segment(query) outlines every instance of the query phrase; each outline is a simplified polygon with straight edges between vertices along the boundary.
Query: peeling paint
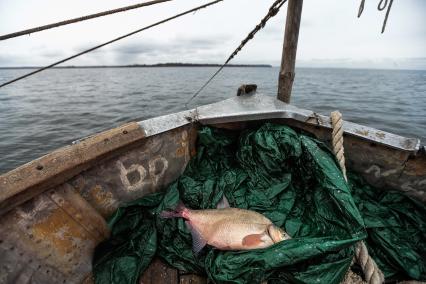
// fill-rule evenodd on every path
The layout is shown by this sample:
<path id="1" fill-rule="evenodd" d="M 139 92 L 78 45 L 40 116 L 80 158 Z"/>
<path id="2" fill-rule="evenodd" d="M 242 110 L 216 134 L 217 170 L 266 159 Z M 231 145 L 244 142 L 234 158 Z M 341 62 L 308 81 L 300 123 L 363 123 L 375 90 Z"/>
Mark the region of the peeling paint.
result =
<path id="1" fill-rule="evenodd" d="M 68 216 L 62 209 L 58 208 L 51 211 L 47 218 L 33 225 L 32 230 L 35 239 L 41 239 L 50 243 L 60 257 L 68 254 L 68 251 L 72 251 L 75 243 L 79 243 L 90 239 L 88 235 L 81 226 Z"/>
<path id="2" fill-rule="evenodd" d="M 107 216 L 113 212 L 116 208 L 116 203 L 117 205 L 118 201 L 114 199 L 113 195 L 111 192 L 103 190 L 101 185 L 95 185 L 89 192 L 91 199 L 95 200 L 96 208 L 99 211 L 102 216 Z"/>
<path id="3" fill-rule="evenodd" d="M 369 131 L 367 130 L 362 130 L 356 129 L 355 132 L 356 133 L 360 135 L 368 137 L 367 136 L 369 135 Z"/>
<path id="4" fill-rule="evenodd" d="M 381 139 L 384 139 L 386 135 L 384 132 L 377 132 L 375 133 L 376 137 L 377 137 Z"/>
<path id="5" fill-rule="evenodd" d="M 369 174 L 374 171 L 374 175 L 376 178 L 387 177 L 401 172 L 404 168 L 403 166 L 396 168 L 383 171 L 382 170 L 378 165 L 373 165 L 366 170 L 365 169 L 365 173 Z"/>

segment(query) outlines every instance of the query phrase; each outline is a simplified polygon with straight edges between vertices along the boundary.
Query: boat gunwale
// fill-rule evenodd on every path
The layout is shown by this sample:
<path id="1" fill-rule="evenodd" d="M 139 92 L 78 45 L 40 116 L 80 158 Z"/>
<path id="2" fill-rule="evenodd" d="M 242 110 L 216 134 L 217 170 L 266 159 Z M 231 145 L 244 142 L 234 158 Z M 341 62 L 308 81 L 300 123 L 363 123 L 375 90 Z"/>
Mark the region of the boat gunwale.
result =
<path id="1" fill-rule="evenodd" d="M 145 133 L 135 121 L 94 135 L 77 143 L 65 146 L 51 152 L 39 158 L 25 164 L 0 176 L 0 216 L 18 205 L 49 189 L 61 184 L 85 170 L 97 164 L 103 160 L 111 158 L 122 153 L 135 145 L 145 137 Z"/>
<path id="2" fill-rule="evenodd" d="M 147 119 L 147 120 L 137 122 L 146 132 L 147 136 L 155 135 L 179 127 L 196 122 L 203 124 L 217 124 L 256 120 L 279 119 L 291 119 L 318 127 L 324 127 L 331 130 L 330 118 L 313 111 L 299 108 L 293 105 L 287 104 L 272 97 L 256 93 L 253 94 L 235 97 L 218 102 L 201 106 L 194 109 Z M 344 135 L 350 135 L 402 151 L 408 151 L 415 155 L 422 148 L 420 139 L 416 138 L 408 138 L 395 134 L 343 120 L 343 129 Z"/>
<path id="3" fill-rule="evenodd" d="M 75 141 L 70 145 L 61 148 L 17 168 L 0 176 L 0 215 L 48 189 L 61 184 L 85 170 L 99 163 L 103 160 L 112 158 L 134 147 L 146 138 L 194 123 L 198 122 L 202 124 L 216 124 L 273 119 L 291 119 L 315 127 L 328 128 L 332 131 L 328 117 L 281 102 L 274 98 L 258 94 L 253 94 L 233 98 L 189 110 L 153 118 L 138 122 L 133 122 Z M 415 157 L 422 147 L 419 139 L 407 138 L 350 122 L 344 121 L 343 128 L 345 135 L 349 135 L 404 152 Z"/>

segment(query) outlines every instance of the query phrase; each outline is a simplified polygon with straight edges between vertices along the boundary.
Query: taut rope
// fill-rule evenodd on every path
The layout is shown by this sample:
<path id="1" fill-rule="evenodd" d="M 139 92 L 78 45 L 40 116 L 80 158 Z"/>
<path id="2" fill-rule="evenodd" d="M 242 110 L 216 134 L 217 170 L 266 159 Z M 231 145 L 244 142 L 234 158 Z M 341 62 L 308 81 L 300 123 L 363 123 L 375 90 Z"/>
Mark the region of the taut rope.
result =
<path id="1" fill-rule="evenodd" d="M 112 14 L 126 11 L 156 4 L 164 2 L 173 1 L 171 0 L 154 0 L 152 1 L 146 2 L 128 6 L 115 9 L 84 16 L 54 23 L 37 27 L 16 32 L 0 36 L 0 40 L 4 40 L 25 35 L 29 35 L 29 34 L 61 26 L 70 24 L 87 20 Z"/>
<path id="2" fill-rule="evenodd" d="M 372 284 L 379 284 L 384 283 L 384 276 L 383 274 L 371 256 L 369 255 L 368 250 L 364 242 L 362 241 L 357 243 L 355 251 L 355 259 L 362 269 L 367 283 Z M 339 111 L 335 111 L 331 113 L 332 135 L 332 141 L 333 151 L 338 161 L 344 177 L 347 182 L 344 153 L 343 138 L 343 122 L 341 113 Z"/>
<path id="3" fill-rule="evenodd" d="M 387 10 L 386 12 L 384 21 L 382 27 L 381 33 L 384 33 L 389 15 L 393 2 L 393 0 L 390 0 L 388 4 L 388 0 L 380 0 L 380 1 L 377 8 L 379 11 L 383 11 L 387 6 Z M 359 8 L 357 17 L 359 18 L 364 10 L 365 0 L 361 0 Z"/>
<path id="4" fill-rule="evenodd" d="M 20 80 L 55 66 L 90 52 L 130 36 L 169 21 L 190 13 L 195 12 L 199 10 L 215 4 L 225 0 L 216 0 L 186 11 L 178 14 L 174 16 L 167 18 L 155 23 L 121 36 L 109 41 L 96 46 L 76 54 L 56 62 L 19 77 L 1 84 L 0 83 L 0 88 Z"/>
<path id="5" fill-rule="evenodd" d="M 287 0 L 276 0 L 269 9 L 268 13 L 265 16 L 261 21 L 247 36 L 228 58 L 218 69 L 201 87 L 185 104 L 186 109 L 188 109 L 188 105 L 195 97 L 199 95 L 204 88 L 214 79 L 216 75 L 220 73 L 225 66 L 231 61 L 246 44 L 249 41 L 253 38 L 255 34 L 265 26 L 268 20 L 276 15 Z"/>
<path id="6" fill-rule="evenodd" d="M 343 124 L 341 112 L 335 111 L 331 113 L 332 133 L 332 145 L 334 153 L 338 161 L 344 177 L 347 182 L 344 152 L 343 139 Z"/>

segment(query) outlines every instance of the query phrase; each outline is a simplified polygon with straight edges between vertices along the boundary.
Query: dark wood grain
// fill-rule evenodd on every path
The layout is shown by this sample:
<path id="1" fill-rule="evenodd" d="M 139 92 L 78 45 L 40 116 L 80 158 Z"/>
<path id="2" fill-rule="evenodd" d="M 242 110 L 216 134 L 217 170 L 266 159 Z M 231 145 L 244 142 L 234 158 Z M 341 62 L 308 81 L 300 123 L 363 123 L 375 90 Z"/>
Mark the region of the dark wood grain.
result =
<path id="1" fill-rule="evenodd" d="M 148 268 L 141 277 L 139 283 L 142 284 L 177 284 L 179 281 L 178 271 L 175 269 L 170 267 L 165 264 L 159 259 L 155 258 L 152 262 Z"/>
<path id="2" fill-rule="evenodd" d="M 277 97 L 278 99 L 287 103 L 290 103 L 290 100 L 293 82 L 295 77 L 295 67 L 297 48 L 303 1 L 304 0 L 289 0 L 287 14 L 284 40 L 281 67 L 279 75 L 278 89 L 278 93 Z"/>

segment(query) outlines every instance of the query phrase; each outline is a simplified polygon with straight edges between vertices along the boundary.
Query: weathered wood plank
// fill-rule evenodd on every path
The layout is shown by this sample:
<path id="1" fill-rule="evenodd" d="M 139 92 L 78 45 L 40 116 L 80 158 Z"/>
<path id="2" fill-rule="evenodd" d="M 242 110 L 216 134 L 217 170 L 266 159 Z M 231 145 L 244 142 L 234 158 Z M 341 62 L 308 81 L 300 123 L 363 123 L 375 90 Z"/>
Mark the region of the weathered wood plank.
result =
<path id="1" fill-rule="evenodd" d="M 303 2 L 303 0 L 289 0 L 288 3 L 285 31 L 285 36 L 284 40 L 281 67 L 279 75 L 278 92 L 277 98 L 282 101 L 289 103 L 290 101 L 292 87 L 295 76 L 294 68 L 295 70 L 297 47 Z"/>
<path id="2" fill-rule="evenodd" d="M 121 149 L 127 149 L 127 147 L 144 138 L 144 132 L 136 122 L 133 122 L 114 129 L 109 130 L 90 137 L 76 144 L 61 148 L 51 153 L 0 176 L 0 215 L 46 190 L 62 183 L 103 159 L 108 158 L 122 153 Z"/>
<path id="3" fill-rule="evenodd" d="M 167 185 L 174 181 L 182 173 L 190 159 L 192 151 L 195 151 L 195 140 L 196 134 L 195 129 L 190 126 L 185 126 L 167 132 L 144 138 L 136 147 L 118 156 L 101 163 L 77 175 L 69 181 L 88 203 L 100 213 L 104 218 L 108 218 L 121 204 L 132 201 L 150 193 L 165 189 Z"/>
<path id="4" fill-rule="evenodd" d="M 0 283 L 24 283 L 29 278 L 31 283 L 75 283 L 80 283 L 91 271 L 92 258 L 93 250 L 99 242 L 108 236 L 108 228 L 104 219 L 68 184 L 64 184 L 54 189 L 43 193 L 11 210 L 0 218 L 0 278 Z"/>
<path id="5" fill-rule="evenodd" d="M 208 282 L 207 278 L 194 274 L 188 274 L 184 275 L 180 275 L 179 282 L 179 284 L 207 284 Z"/>
<path id="6" fill-rule="evenodd" d="M 148 268 L 141 277 L 139 283 L 142 284 L 177 284 L 179 279 L 177 270 L 166 265 L 160 259 L 155 258 L 152 262 Z"/>

